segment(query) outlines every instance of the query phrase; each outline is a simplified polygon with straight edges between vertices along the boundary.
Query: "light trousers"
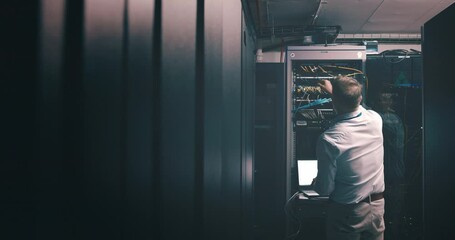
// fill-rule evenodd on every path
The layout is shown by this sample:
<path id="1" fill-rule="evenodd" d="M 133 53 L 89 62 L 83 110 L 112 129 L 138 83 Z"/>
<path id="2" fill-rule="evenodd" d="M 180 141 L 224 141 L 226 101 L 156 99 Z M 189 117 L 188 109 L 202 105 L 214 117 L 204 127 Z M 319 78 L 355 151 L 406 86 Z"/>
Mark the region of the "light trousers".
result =
<path id="1" fill-rule="evenodd" d="M 327 239 L 330 240 L 383 240 L 384 238 L 385 225 L 384 220 L 384 209 L 385 203 L 384 199 L 382 199 L 367 203 L 363 202 L 355 204 L 341 204 L 331 201 L 328 207 L 326 227 Z"/>

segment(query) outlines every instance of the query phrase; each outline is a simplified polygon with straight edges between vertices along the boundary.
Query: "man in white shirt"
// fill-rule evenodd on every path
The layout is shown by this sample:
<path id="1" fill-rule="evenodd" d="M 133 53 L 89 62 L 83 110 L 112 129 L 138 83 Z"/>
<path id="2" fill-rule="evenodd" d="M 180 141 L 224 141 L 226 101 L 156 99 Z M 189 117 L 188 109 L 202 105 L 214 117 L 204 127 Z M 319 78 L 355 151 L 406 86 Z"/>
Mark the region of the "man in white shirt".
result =
<path id="1" fill-rule="evenodd" d="M 383 167 L 383 160 L 384 154 L 382 128 L 382 120 L 379 114 L 371 110 L 367 110 L 360 105 L 362 98 L 362 86 L 355 79 L 348 77 L 338 77 L 331 82 L 325 79 L 319 84 L 324 90 L 332 95 L 332 101 L 337 114 L 332 125 L 319 137 L 317 145 L 318 173 L 314 183 L 315 190 L 321 195 L 328 195 L 330 200 L 328 211 L 326 231 L 328 239 L 342 240 L 347 239 L 371 239 L 378 240 L 383 239 L 385 227 L 383 218 L 385 201 L 382 195 L 385 189 Z"/>

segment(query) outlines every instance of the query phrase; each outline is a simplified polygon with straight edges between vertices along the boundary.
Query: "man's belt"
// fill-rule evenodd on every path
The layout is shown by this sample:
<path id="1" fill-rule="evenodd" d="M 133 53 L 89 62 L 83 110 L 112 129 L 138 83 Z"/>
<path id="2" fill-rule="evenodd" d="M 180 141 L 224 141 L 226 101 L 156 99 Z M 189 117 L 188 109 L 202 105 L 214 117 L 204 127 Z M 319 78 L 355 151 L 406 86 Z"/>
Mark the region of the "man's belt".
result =
<path id="1" fill-rule="evenodd" d="M 381 193 L 376 193 L 372 194 L 360 201 L 361 202 L 369 203 L 374 201 L 379 200 L 384 198 L 384 196 L 383 192 L 379 192 Z"/>

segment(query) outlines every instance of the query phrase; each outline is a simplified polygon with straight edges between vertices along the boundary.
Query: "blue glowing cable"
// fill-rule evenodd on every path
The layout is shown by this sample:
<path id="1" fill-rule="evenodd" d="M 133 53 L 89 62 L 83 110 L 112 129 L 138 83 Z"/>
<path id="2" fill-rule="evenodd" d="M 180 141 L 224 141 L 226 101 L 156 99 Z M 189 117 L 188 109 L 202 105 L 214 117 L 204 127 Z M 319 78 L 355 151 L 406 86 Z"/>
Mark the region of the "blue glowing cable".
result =
<path id="1" fill-rule="evenodd" d="M 314 106 L 319 105 L 326 103 L 328 103 L 332 101 L 332 99 L 330 98 L 321 98 L 323 99 L 318 99 L 312 102 L 297 108 L 298 109 L 294 109 L 293 112 L 297 112 L 303 109 L 307 109 Z"/>

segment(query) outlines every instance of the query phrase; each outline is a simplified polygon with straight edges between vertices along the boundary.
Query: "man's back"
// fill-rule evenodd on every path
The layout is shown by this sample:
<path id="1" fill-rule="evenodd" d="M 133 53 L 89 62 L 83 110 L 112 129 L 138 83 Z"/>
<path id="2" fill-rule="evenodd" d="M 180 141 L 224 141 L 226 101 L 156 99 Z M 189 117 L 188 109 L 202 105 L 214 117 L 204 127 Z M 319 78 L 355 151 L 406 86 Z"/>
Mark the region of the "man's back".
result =
<path id="1" fill-rule="evenodd" d="M 329 205 L 327 211 L 326 231 L 328 240 L 360 240 L 383 240 L 385 227 L 384 220 L 384 177 L 383 158 L 384 154 L 381 117 L 376 112 L 364 109 L 360 104 L 362 100 L 362 87 L 353 77 L 339 76 L 331 81 L 323 80 L 319 85 L 326 91 L 332 94 L 333 105 L 338 114 L 333 125 L 322 134 L 317 143 L 318 169 L 315 188 L 321 195 L 329 195 Z"/>
<path id="2" fill-rule="evenodd" d="M 330 195 L 330 199 L 336 202 L 345 204 L 356 203 L 368 196 L 370 193 L 384 192 L 383 154 L 382 119 L 375 111 L 367 110 L 360 106 L 357 111 L 337 116 L 334 124 L 322 134 L 318 142 L 317 149 L 319 164 L 318 180 L 315 187 L 319 194 Z"/>

